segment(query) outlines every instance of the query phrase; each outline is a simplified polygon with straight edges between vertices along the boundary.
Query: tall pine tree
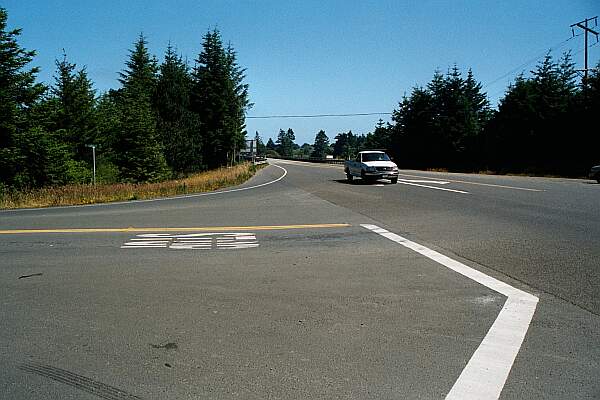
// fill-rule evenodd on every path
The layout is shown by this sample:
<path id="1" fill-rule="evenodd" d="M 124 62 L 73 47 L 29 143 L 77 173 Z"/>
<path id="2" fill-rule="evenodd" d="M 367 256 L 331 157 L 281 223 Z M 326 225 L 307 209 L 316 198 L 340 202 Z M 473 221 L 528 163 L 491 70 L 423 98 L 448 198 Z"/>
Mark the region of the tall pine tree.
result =
<path id="1" fill-rule="evenodd" d="M 20 145 L 35 142 L 27 139 L 28 132 L 33 132 L 33 128 L 29 122 L 28 114 L 31 108 L 40 98 L 46 89 L 43 85 L 35 83 L 36 75 L 39 71 L 38 67 L 26 68 L 35 55 L 35 51 L 26 50 L 19 46 L 17 39 L 21 33 L 21 29 L 7 30 L 7 24 L 8 14 L 4 8 L 0 8 L 0 184 L 11 186 L 28 186 L 37 184 L 30 177 L 26 168 L 29 158 L 27 148 Z M 39 128 L 34 131 L 39 133 Z M 35 157 L 35 153 L 31 156 Z"/>
<path id="2" fill-rule="evenodd" d="M 237 62 L 237 55 L 231 43 L 228 43 L 225 54 L 226 58 L 226 65 L 229 77 L 229 86 L 227 91 L 230 97 L 229 103 L 228 122 L 229 129 L 231 133 L 231 141 L 229 145 L 231 162 L 235 156 L 235 151 L 245 147 L 245 141 L 246 133 L 245 117 L 246 113 L 253 105 L 249 100 L 249 85 L 244 82 L 246 69 L 239 66 Z"/>
<path id="3" fill-rule="evenodd" d="M 320 130 L 316 135 L 311 156 L 316 158 L 323 159 L 328 154 L 329 148 L 329 139 L 324 131 Z"/>
<path id="4" fill-rule="evenodd" d="M 531 79 L 520 75 L 508 89 L 504 98 L 500 100 L 499 108 L 487 128 L 487 148 L 492 168 L 500 171 L 583 175 L 587 172 L 585 159 L 587 138 L 580 135 L 586 130 L 573 128 L 579 110 L 585 107 L 585 102 L 578 104 L 578 93 L 574 80 L 576 75 L 570 54 L 565 54 L 557 63 L 549 52 L 532 72 Z"/>
<path id="5" fill-rule="evenodd" d="M 433 78 L 426 88 L 414 88 L 410 96 L 405 96 L 393 114 L 392 118 L 395 124 L 389 128 L 389 142 L 392 148 L 392 153 L 397 155 L 402 166 L 421 168 L 435 167 L 469 169 L 477 168 L 480 162 L 479 149 L 483 146 L 482 133 L 490 114 L 489 105 L 486 94 L 481 91 L 481 84 L 476 81 L 470 69 L 465 80 L 457 66 L 453 66 L 445 77 L 440 71 L 435 71 Z M 403 150 L 410 149 L 409 153 Z"/>
<path id="6" fill-rule="evenodd" d="M 200 135 L 202 142 L 204 161 L 209 168 L 213 168 L 223 165 L 232 160 L 236 152 L 242 147 L 246 133 L 244 123 L 245 113 L 250 105 L 248 99 L 248 86 L 243 83 L 244 75 L 244 70 L 237 65 L 235 53 L 230 44 L 226 50 L 223 46 L 220 33 L 215 29 L 206 33 L 203 38 L 202 50 L 196 61 L 196 65 L 192 72 L 193 84 L 191 99 L 191 108 L 199 117 L 201 124 Z"/>
<path id="7" fill-rule="evenodd" d="M 258 131 L 256 131 L 255 134 L 256 150 L 258 156 L 264 156 L 266 151 L 266 146 L 263 141 Z"/>
<path id="8" fill-rule="evenodd" d="M 391 154 L 396 155 L 392 147 L 391 138 L 391 130 L 389 124 L 386 126 L 381 118 L 378 122 L 373 132 L 367 134 L 365 141 L 365 148 L 370 149 L 385 149 Z"/>
<path id="9" fill-rule="evenodd" d="M 200 170 L 202 166 L 201 141 L 198 135 L 200 124 L 198 116 L 190 110 L 190 97 L 192 83 L 188 68 L 182 58 L 176 54 L 175 49 L 169 44 L 166 51 L 164 61 L 161 65 L 153 101 L 157 114 L 158 119 L 157 123 L 158 135 L 161 141 L 167 163 L 176 172 L 190 172 Z"/>
<path id="10" fill-rule="evenodd" d="M 278 146 L 277 150 L 280 155 L 286 157 L 290 157 L 293 155 L 295 135 L 292 129 L 290 127 L 287 132 L 281 129 L 280 130 L 278 135 L 277 142 L 276 142 Z"/>
<path id="11" fill-rule="evenodd" d="M 61 61 L 56 60 L 57 72 L 55 79 L 55 84 L 51 89 L 51 93 L 56 101 L 56 111 L 54 125 L 54 129 L 68 146 L 77 160 L 87 160 L 91 163 L 91 156 L 86 144 L 94 144 L 97 134 L 96 97 L 92 83 L 88 77 L 85 68 L 76 71 L 76 64 L 69 62 L 64 53 Z"/>
<path id="12" fill-rule="evenodd" d="M 112 142 L 112 148 L 115 153 L 114 162 L 118 167 L 121 180 L 131 182 L 157 181 L 168 177 L 168 170 L 156 130 L 156 117 L 152 107 L 152 97 L 154 93 L 157 81 L 157 63 L 155 58 L 150 56 L 145 37 L 140 35 L 126 63 L 126 69 L 119 74 L 122 88 L 118 101 L 119 115 L 119 125 L 115 137 Z"/>

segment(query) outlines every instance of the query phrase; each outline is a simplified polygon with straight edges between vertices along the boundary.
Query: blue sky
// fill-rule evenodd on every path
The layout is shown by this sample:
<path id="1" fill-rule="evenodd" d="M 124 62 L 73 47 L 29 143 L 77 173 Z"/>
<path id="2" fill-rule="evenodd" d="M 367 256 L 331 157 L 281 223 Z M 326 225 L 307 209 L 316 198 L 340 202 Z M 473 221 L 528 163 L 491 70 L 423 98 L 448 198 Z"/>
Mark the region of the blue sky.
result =
<path id="1" fill-rule="evenodd" d="M 151 51 L 161 59 L 169 40 L 192 65 L 200 50 L 202 36 L 209 28 L 218 27 L 225 41 L 231 41 L 238 53 L 240 64 L 247 69 L 247 81 L 254 106 L 249 115 L 331 114 L 381 112 L 392 112 L 404 94 L 417 85 L 426 85 L 436 68 L 445 71 L 455 63 L 462 69 L 472 68 L 477 80 L 483 83 L 493 105 L 500 98 L 509 82 L 522 70 L 528 73 L 536 63 L 525 64 L 554 46 L 556 56 L 571 48 L 578 68 L 583 68 L 583 36 L 571 39 L 570 24 L 600 14 L 600 5 L 595 1 L 444 1 L 274 1 L 186 0 L 170 1 L 4 0 L 2 6 L 8 10 L 9 26 L 23 28 L 20 45 L 38 52 L 33 64 L 42 68 L 38 79 L 50 84 L 55 71 L 54 60 L 61 57 L 63 47 L 70 61 L 85 67 L 99 92 L 118 87 L 117 77 L 139 32 L 143 32 L 147 37 Z M 275 138 L 279 129 L 294 128 L 297 143 L 313 142 L 318 129 L 324 129 L 332 141 L 338 132 L 351 130 L 356 133 L 369 133 L 380 116 L 339 118 L 247 120 L 248 133 L 259 131 L 264 140 Z M 600 44 L 589 49 L 590 67 L 600 61 Z M 497 79 L 520 66 L 516 72 Z"/>

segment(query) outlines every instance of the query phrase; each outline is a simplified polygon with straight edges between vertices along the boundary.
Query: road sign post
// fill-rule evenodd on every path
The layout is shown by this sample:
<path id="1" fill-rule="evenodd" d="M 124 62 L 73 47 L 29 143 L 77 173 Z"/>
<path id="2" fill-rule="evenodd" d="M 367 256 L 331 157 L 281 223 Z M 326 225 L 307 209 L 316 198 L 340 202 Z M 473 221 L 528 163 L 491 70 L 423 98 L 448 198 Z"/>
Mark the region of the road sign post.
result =
<path id="1" fill-rule="evenodd" d="M 96 158 L 95 153 L 96 145 L 86 145 L 86 147 L 90 147 L 92 148 L 93 162 L 93 184 L 95 187 L 96 183 Z"/>

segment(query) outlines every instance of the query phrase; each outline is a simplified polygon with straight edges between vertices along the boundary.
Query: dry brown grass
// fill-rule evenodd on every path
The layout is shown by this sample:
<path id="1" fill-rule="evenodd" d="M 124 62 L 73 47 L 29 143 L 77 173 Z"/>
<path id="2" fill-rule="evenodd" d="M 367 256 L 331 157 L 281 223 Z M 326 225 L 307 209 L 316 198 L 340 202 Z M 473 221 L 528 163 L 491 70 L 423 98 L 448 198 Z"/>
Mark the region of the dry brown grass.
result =
<path id="1" fill-rule="evenodd" d="M 136 184 L 86 185 L 72 185 L 57 187 L 50 187 L 24 192 L 13 192 L 0 197 L 0 209 L 33 208 L 101 203 L 156 198 L 211 191 L 230 186 L 241 184 L 253 176 L 258 168 L 250 163 L 244 163 L 232 167 L 219 169 L 205 172 L 181 179 L 156 183 Z"/>

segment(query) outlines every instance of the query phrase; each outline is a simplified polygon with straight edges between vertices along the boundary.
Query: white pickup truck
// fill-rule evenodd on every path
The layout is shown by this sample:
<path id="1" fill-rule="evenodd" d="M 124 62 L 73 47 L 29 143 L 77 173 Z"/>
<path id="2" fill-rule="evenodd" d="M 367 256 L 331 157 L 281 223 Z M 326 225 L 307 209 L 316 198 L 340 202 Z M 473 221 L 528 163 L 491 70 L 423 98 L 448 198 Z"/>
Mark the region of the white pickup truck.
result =
<path id="1" fill-rule="evenodd" d="M 348 181 L 352 181 L 354 177 L 360 177 L 364 180 L 389 179 L 393 184 L 397 183 L 398 177 L 398 167 L 389 157 L 384 151 L 360 151 L 355 160 L 349 160 L 345 162 L 344 171 L 346 174 Z"/>

